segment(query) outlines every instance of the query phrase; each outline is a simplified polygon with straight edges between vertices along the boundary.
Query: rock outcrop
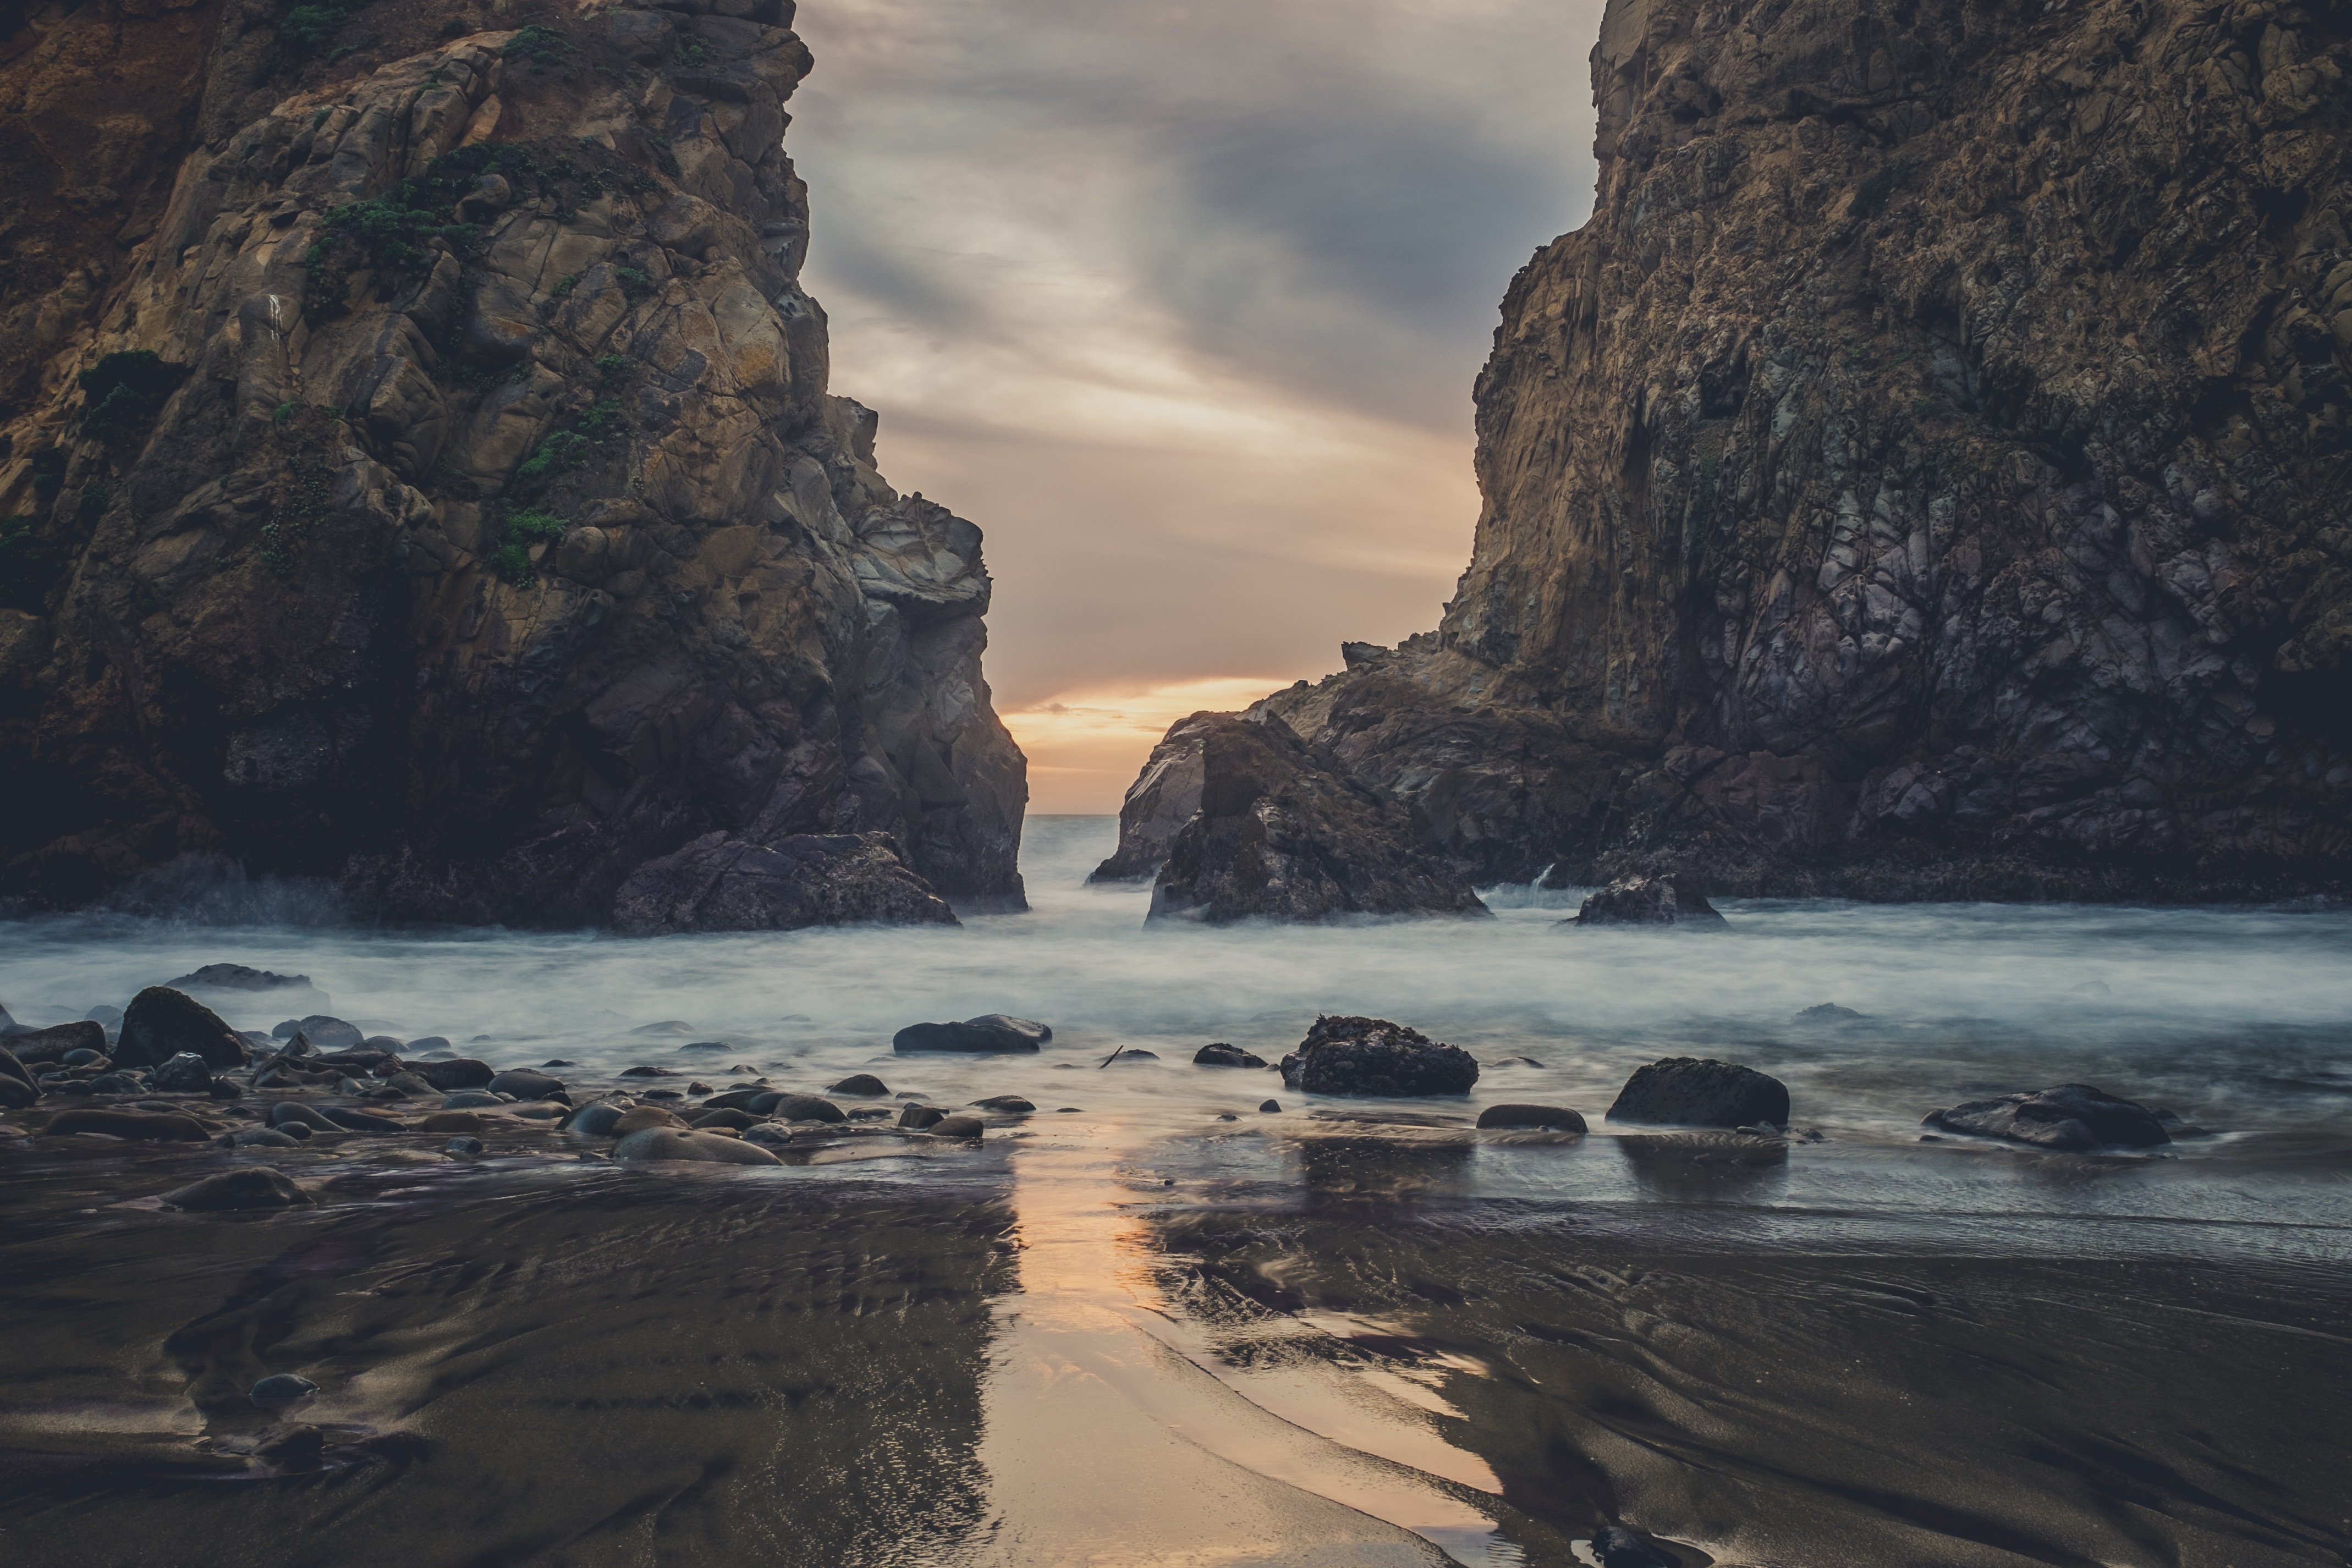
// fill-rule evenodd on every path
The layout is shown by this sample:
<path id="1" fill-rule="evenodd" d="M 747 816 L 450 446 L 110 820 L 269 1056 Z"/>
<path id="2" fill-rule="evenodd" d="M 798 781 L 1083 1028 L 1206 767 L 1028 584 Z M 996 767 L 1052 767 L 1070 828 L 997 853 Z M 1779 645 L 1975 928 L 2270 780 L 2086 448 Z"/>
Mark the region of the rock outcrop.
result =
<path id="1" fill-rule="evenodd" d="M 2159 1113 L 2083 1084 L 2067 1084 L 1971 1103 L 1929 1113 L 1922 1124 L 1947 1132 L 2015 1143 L 2061 1152 L 2079 1152 L 2103 1147 L 2148 1148 L 2168 1145 L 2173 1139 Z"/>
<path id="2" fill-rule="evenodd" d="M 1123 803 L 1118 850 L 1092 874 L 1093 882 L 1153 876 L 1150 919 L 1221 924 L 1254 917 L 1307 922 L 1354 915 L 1486 915 L 1468 880 L 1432 838 L 1414 809 L 1360 781 L 1338 759 L 1304 742 L 1286 724 L 1260 706 L 1244 714 L 1197 713 L 1171 727 Z"/>
<path id="3" fill-rule="evenodd" d="M 1645 1065 L 1632 1074 L 1606 1113 L 1610 1121 L 1653 1124 L 1729 1128 L 1757 1125 L 1786 1127 L 1790 1113 L 1790 1096 L 1784 1084 L 1775 1078 L 1742 1065 L 1708 1059 L 1671 1058 Z"/>
<path id="4" fill-rule="evenodd" d="M 1295 1052 L 1284 1057 L 1278 1066 L 1286 1084 L 1312 1093 L 1384 1097 L 1465 1094 L 1475 1086 L 1480 1068 L 1472 1054 L 1459 1047 L 1432 1040 L 1416 1030 L 1382 1019 L 1353 1016 L 1318 1018 Z"/>
<path id="5" fill-rule="evenodd" d="M 1885 11 L 1842 1 L 1611 0 L 1592 58 L 1601 181 L 1592 221 L 1541 250 L 1513 282 L 1476 398 L 1481 512 L 1472 561 L 1438 630 L 1390 651 L 1349 644 L 1346 673 L 1269 699 L 1296 729 L 1425 813 L 1442 843 L 1479 879 L 1598 883 L 1643 866 L 1701 871 L 1718 890 L 1895 897 L 2251 897 L 2352 886 L 2352 38 L 2335 12 L 2245 0 L 2217 7 L 2096 0 L 2056 9 L 2010 0 Z"/>
<path id="6" fill-rule="evenodd" d="M 57 103 L 60 124 L 13 115 L 10 137 L 68 141 L 90 73 L 144 82 L 167 49 L 172 92 L 123 109 L 99 229 L 10 195 L 0 225 L 47 259 L 11 273 L 0 309 L 39 327 L 0 359 L 0 738 L 16 785 L 0 834 L 0 896 L 77 905 L 167 867 L 327 878 L 358 908 L 394 917 L 653 929 L 952 917 L 942 900 L 1014 908 L 1025 771 L 979 672 L 991 587 L 977 528 L 876 472 L 874 413 L 829 392 L 824 317 L 796 280 L 807 237 L 806 193 L 782 148 L 786 100 L 812 64 L 782 0 L 543 15 L 495 33 L 455 1 L 359 8 L 159 4 L 164 14 L 101 33 L 60 22 L 0 67 L 11 109 Z M 68 152 L 42 153 L 39 179 L 99 181 Z"/>
<path id="7" fill-rule="evenodd" d="M 1575 917 L 1559 923 L 1564 925 L 1665 925 L 1720 928 L 1728 922 L 1709 904 L 1695 877 L 1639 876 L 1621 878 L 1585 898 Z"/>

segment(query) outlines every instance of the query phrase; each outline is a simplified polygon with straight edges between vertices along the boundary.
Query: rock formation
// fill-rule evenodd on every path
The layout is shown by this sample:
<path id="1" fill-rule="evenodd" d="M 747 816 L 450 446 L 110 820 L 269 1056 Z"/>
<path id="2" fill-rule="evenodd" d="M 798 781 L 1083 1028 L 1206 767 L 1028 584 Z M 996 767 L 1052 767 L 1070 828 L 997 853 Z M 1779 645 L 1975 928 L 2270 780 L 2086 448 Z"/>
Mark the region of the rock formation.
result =
<path id="1" fill-rule="evenodd" d="M 15 169 L 0 226 L 11 254 L 0 386 L 0 735 L 14 786 L 0 835 L 0 894 L 55 906 L 86 903 L 167 865 L 326 877 L 358 907 L 398 918 L 666 928 L 952 916 L 940 897 L 1014 908 L 1025 770 L 979 673 L 990 587 L 977 528 L 876 472 L 874 413 L 829 392 L 824 317 L 795 281 L 807 239 L 806 193 L 782 149 L 785 101 L 811 65 L 783 0 L 695 0 L 578 16 L 498 0 L 499 30 L 457 0 L 335 0 L 279 14 L 260 0 L 129 1 L 21 27 L 0 59 Z"/>
<path id="2" fill-rule="evenodd" d="M 1480 879 L 1594 883 L 1633 871 L 1700 871 L 1717 890 L 1905 896 L 2258 896 L 2352 885 L 2352 386 L 2351 41 L 2337 12 L 2249 0 L 2216 6 L 1978 0 L 1886 10 L 1840 0 L 1611 0 L 1592 58 L 1601 181 L 1592 221 L 1540 251 L 1513 282 L 1476 398 L 1481 510 L 1473 559 L 1439 630 L 1389 651 L 1349 644 L 1346 673 L 1269 699 L 1294 727 L 1424 811 L 1442 842 Z"/>
<path id="3" fill-rule="evenodd" d="M 1244 715 L 1199 713 L 1171 727 L 1124 800 L 1118 850 L 1090 876 L 1095 882 L 1154 876 L 1150 920 L 1177 919 L 1218 924 L 1255 917 L 1307 922 L 1343 916 L 1434 914 L 1482 915 L 1486 912 L 1462 871 L 1438 847 L 1414 809 L 1362 782 L 1335 758 L 1308 744 L 1262 706 Z"/>

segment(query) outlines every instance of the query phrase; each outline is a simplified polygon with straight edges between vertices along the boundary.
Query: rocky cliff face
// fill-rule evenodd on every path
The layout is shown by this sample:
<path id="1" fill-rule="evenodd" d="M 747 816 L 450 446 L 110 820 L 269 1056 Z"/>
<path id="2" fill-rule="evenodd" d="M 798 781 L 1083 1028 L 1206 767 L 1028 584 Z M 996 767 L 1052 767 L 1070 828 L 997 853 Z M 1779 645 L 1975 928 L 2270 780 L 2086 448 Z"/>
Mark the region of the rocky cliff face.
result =
<path id="1" fill-rule="evenodd" d="M 2340 5 L 1970 0 L 1882 7 L 1854 0 L 1612 0 L 1593 58 L 1601 175 L 1594 219 L 1540 252 L 1513 283 L 1476 402 L 1482 510 L 1473 560 L 1438 632 L 1391 651 L 1351 646 L 1347 674 L 1271 698 L 1275 711 L 1426 812 L 1480 877 L 1595 880 L 1638 864 L 1705 871 L 1718 886 L 1885 896 L 2256 896 L 2352 884 L 2352 16 Z"/>
<path id="2" fill-rule="evenodd" d="M 824 318 L 795 281 L 808 235 L 805 190 L 782 150 L 785 101 L 811 65 L 783 0 L 677 0 L 670 8 L 480 15 L 450 0 L 362 0 L 278 11 L 255 0 L 138 16 L 132 0 L 95 0 L 0 64 L 16 104 L 71 100 L 91 72 L 140 80 L 208 59 L 201 88 L 138 105 L 95 219 L 65 224 L 31 202 L 0 213 L 11 250 L 45 259 L 12 275 L 0 504 L 0 741 L 13 780 L 0 831 L 0 894 L 78 904 L 171 865 L 328 876 L 362 906 L 394 917 L 669 928 L 953 917 L 939 896 L 1014 908 L 1025 770 L 980 676 L 990 587 L 977 528 L 933 502 L 892 491 L 875 468 L 875 415 L 828 392 Z M 74 142 L 73 129 L 28 120 L 10 134 Z"/>

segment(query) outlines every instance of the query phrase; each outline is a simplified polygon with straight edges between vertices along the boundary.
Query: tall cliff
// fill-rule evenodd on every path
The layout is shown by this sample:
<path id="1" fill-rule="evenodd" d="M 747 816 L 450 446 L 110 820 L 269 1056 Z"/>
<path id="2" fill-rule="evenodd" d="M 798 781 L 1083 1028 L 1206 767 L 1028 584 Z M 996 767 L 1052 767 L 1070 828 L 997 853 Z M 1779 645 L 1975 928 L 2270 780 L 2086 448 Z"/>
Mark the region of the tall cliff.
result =
<path id="1" fill-rule="evenodd" d="M 1425 810 L 1449 846 L 1483 878 L 1588 880 L 1643 863 L 1701 871 L 1724 888 L 1885 896 L 2254 896 L 2352 886 L 2352 8 L 2249 1 L 1611 0 L 1592 61 L 1601 181 L 1592 221 L 1542 250 L 1513 282 L 1476 398 L 1481 511 L 1473 559 L 1438 631 L 1391 651 L 1350 644 L 1346 674 L 1269 699 L 1293 726 Z"/>
<path id="2" fill-rule="evenodd" d="M 360 907 L 394 917 L 667 929 L 953 917 L 941 897 L 1016 908 L 1025 764 L 992 709 L 980 665 L 990 590 L 977 528 L 876 472 L 874 414 L 829 392 L 824 317 L 796 280 L 808 236 L 805 189 L 782 150 L 786 100 L 812 64 L 782 0 L 674 0 L 661 10 L 453 1 L 90 0 L 15 26 L 0 62 L 15 177 L 0 222 L 9 268 L 0 316 L 0 747 L 11 784 L 0 827 L 0 895 L 67 906 L 191 867 L 329 877 Z"/>

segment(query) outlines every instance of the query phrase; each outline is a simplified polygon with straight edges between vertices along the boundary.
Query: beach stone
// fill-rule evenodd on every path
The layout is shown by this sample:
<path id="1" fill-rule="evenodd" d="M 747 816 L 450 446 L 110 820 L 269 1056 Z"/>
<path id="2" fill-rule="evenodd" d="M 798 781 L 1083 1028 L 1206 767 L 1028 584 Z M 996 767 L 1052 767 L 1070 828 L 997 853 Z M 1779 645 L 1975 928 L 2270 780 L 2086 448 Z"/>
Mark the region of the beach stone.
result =
<path id="1" fill-rule="evenodd" d="M 1744 1066 L 1708 1059 L 1676 1058 L 1661 1060 L 1635 1071 L 1606 1113 L 1608 1121 L 1730 1129 L 1759 1123 L 1783 1128 L 1789 1120 L 1790 1102 L 1787 1089 L 1779 1080 Z"/>
<path id="2" fill-rule="evenodd" d="M 619 1138 L 625 1138 L 646 1130 L 664 1128 L 684 1128 L 685 1123 L 674 1113 L 658 1106 L 636 1105 L 626 1109 L 610 1124 L 604 1135 Z"/>
<path id="3" fill-rule="evenodd" d="M 341 1129 L 317 1108 L 299 1102 L 280 1101 L 271 1105 L 268 1113 L 269 1124 L 274 1126 L 302 1124 L 317 1130 L 332 1131 Z"/>
<path id="4" fill-rule="evenodd" d="M 636 1065 L 625 1070 L 617 1076 L 629 1077 L 664 1077 L 679 1075 L 672 1070 L 660 1067 L 646 1065 Z"/>
<path id="5" fill-rule="evenodd" d="M 454 1052 L 454 1047 L 448 1038 L 436 1035 L 430 1035 L 411 1040 L 404 1048 L 407 1054 L 421 1056 L 434 1052 Z"/>
<path id="6" fill-rule="evenodd" d="M 1466 1093 L 1477 1082 L 1478 1065 L 1469 1052 L 1453 1045 L 1433 1041 L 1417 1030 L 1382 1019 L 1320 1016 L 1295 1053 L 1286 1056 L 1279 1066 L 1286 1084 L 1307 1092 L 1355 1096 L 1417 1096 Z"/>
<path id="7" fill-rule="evenodd" d="M 109 1059 L 100 1051 L 85 1049 L 77 1049 L 68 1052 L 60 1060 L 60 1064 L 68 1068 L 83 1067 L 102 1068 L 110 1065 Z"/>
<path id="8" fill-rule="evenodd" d="M 715 1094 L 705 1104 L 704 1109 L 751 1109 L 754 1101 L 761 1097 L 778 1095 L 781 1092 L 757 1085 L 751 1085 Z"/>
<path id="9" fill-rule="evenodd" d="M 443 1061 L 415 1063 L 412 1070 L 433 1088 L 443 1092 L 489 1087 L 499 1075 L 486 1063 L 473 1058 L 455 1058 Z"/>
<path id="10" fill-rule="evenodd" d="M 1588 1131 L 1586 1122 L 1580 1113 L 1570 1108 L 1515 1103 L 1491 1105 L 1482 1111 L 1476 1122 L 1477 1128 L 1550 1128 L 1578 1134 Z"/>
<path id="11" fill-rule="evenodd" d="M 384 1087 L 396 1092 L 402 1096 L 420 1098 L 438 1093 L 439 1090 L 422 1076 L 412 1071 L 404 1071 L 394 1073 L 383 1081 Z"/>
<path id="12" fill-rule="evenodd" d="M 451 1139 L 444 1145 L 443 1152 L 448 1155 L 470 1155 L 483 1154 L 485 1146 L 478 1137 L 467 1135 L 461 1135 Z"/>
<path id="13" fill-rule="evenodd" d="M 190 1211 L 219 1211 L 306 1207 L 313 1207 L 316 1200 L 282 1173 L 271 1167 L 255 1166 L 217 1173 L 163 1195 L 162 1203 Z"/>
<path id="14" fill-rule="evenodd" d="M 950 1023 L 918 1023 L 900 1030 L 893 1038 L 894 1050 L 900 1054 L 940 1052 L 967 1053 L 1033 1053 L 1038 1050 L 1040 1040 L 1033 1034 L 1008 1025 L 975 1020 Z"/>
<path id="15" fill-rule="evenodd" d="M 572 1108 L 566 1100 L 550 1100 L 538 1102 L 517 1102 L 507 1108 L 509 1116 L 530 1121 L 561 1121 L 568 1117 Z"/>
<path id="16" fill-rule="evenodd" d="M 207 1092 L 212 1081 L 212 1074 L 204 1059 L 192 1051 L 182 1051 L 154 1069 L 153 1083 L 156 1090 L 164 1092 L 197 1093 Z"/>
<path id="17" fill-rule="evenodd" d="M 248 1397 L 256 1406 L 267 1409 L 278 1408 L 317 1394 L 319 1385 L 297 1375 L 282 1374 L 262 1378 L 250 1389 Z"/>
<path id="18" fill-rule="evenodd" d="M 1135 1062 L 1156 1061 L 1160 1060 L 1157 1053 L 1143 1049 L 1128 1049 L 1116 1051 L 1111 1060 L 1115 1062 Z"/>
<path id="19" fill-rule="evenodd" d="M 470 1112 L 459 1111 L 441 1111 L 427 1114 L 416 1125 L 417 1130 L 433 1134 L 474 1134 L 487 1130 L 487 1124 L 482 1118 Z"/>
<path id="20" fill-rule="evenodd" d="M 984 1135 L 985 1124 L 982 1118 L 966 1113 L 946 1114 L 931 1124 L 927 1130 L 934 1136 L 963 1139 L 979 1139 Z"/>
<path id="21" fill-rule="evenodd" d="M 756 1145 L 707 1132 L 674 1127 L 648 1127 L 624 1136 L 613 1150 L 614 1160 L 624 1163 L 685 1162 L 766 1166 L 782 1164 L 774 1155 Z"/>
<path id="22" fill-rule="evenodd" d="M 282 975 L 234 963 L 217 963 L 205 966 L 165 983 L 173 988 L 184 989 L 191 986 L 257 992 L 277 989 L 317 989 L 309 977 Z"/>
<path id="23" fill-rule="evenodd" d="M 333 1051 L 361 1047 L 365 1037 L 356 1026 L 331 1015 L 312 1014 L 297 1020 L 296 1030 L 321 1051 Z"/>
<path id="24" fill-rule="evenodd" d="M 1192 1060 L 1195 1065 L 1252 1069 L 1265 1069 L 1268 1064 L 1262 1059 L 1230 1043 L 1218 1042 L 1202 1046 Z"/>
<path id="25" fill-rule="evenodd" d="M 387 1035 L 376 1035 L 364 1038 L 357 1047 L 350 1048 L 356 1051 L 379 1052 L 385 1055 L 401 1055 L 409 1050 L 408 1042 Z"/>
<path id="26" fill-rule="evenodd" d="M 856 1072 L 829 1086 L 826 1092 L 831 1093 L 868 1096 L 885 1096 L 890 1093 L 883 1081 L 871 1074 Z"/>
<path id="27" fill-rule="evenodd" d="M 1033 1103 L 1019 1095 L 1006 1094 L 981 1100 L 971 1103 L 977 1108 L 1004 1113 L 1031 1113 L 1036 1109 Z"/>
<path id="28" fill-rule="evenodd" d="M 346 1131 L 381 1133 L 396 1133 L 407 1130 L 406 1124 L 397 1120 L 360 1110 L 337 1107 L 323 1107 L 320 1113 L 334 1125 Z"/>
<path id="29" fill-rule="evenodd" d="M 974 1017 L 964 1021 L 968 1027 L 1002 1029 L 1019 1034 L 1040 1045 L 1050 1042 L 1053 1038 L 1053 1030 L 1044 1023 L 1001 1013 L 992 1013 Z"/>
<path id="30" fill-rule="evenodd" d="M 1724 916 L 1707 902 L 1697 879 L 1687 875 L 1624 877 L 1613 881 L 1584 900 L 1577 915 L 1559 924 L 1565 925 L 1650 925 L 1718 927 L 1728 925 Z"/>
<path id="31" fill-rule="evenodd" d="M 36 1030 L 26 1030 L 7 1038 L 9 1049 L 23 1063 L 61 1062 L 64 1057 L 76 1050 L 87 1050 L 102 1056 L 109 1047 L 105 1030 L 94 1022 L 84 1020 Z"/>
<path id="32" fill-rule="evenodd" d="M 453 1092 L 443 1097 L 440 1109 L 450 1111 L 496 1108 L 507 1103 L 499 1099 L 496 1094 L 484 1090 L 468 1089 Z"/>
<path id="33" fill-rule="evenodd" d="M 761 1119 L 745 1111 L 732 1108 L 699 1111 L 688 1120 L 689 1125 L 699 1130 L 730 1129 L 740 1132 L 760 1124 Z"/>
<path id="34" fill-rule="evenodd" d="M 95 1108 L 68 1109 L 52 1117 L 41 1132 L 47 1137 L 89 1133 L 138 1141 L 207 1142 L 214 1134 L 193 1118 L 184 1114 Z"/>
<path id="35" fill-rule="evenodd" d="M 593 1103 L 577 1110 L 563 1124 L 563 1130 L 587 1136 L 610 1136 L 614 1126 L 629 1107 L 604 1103 Z"/>
<path id="36" fill-rule="evenodd" d="M 12 1075 L 0 1075 L 0 1107 L 13 1110 L 28 1108 L 40 1099 L 43 1092 L 40 1087 L 29 1079 Z"/>
<path id="37" fill-rule="evenodd" d="M 2102 1147 L 2147 1148 L 2168 1145 L 2173 1140 L 2159 1113 L 2087 1085 L 2072 1083 L 1970 1103 L 1928 1114 L 1922 1124 L 1958 1134 L 2001 1140 L 2059 1152 L 2081 1152 Z"/>
<path id="38" fill-rule="evenodd" d="M 1261 1113 L 1279 1113 L 1282 1108 L 1278 1101 L 1274 1099 L 1268 1099 L 1261 1103 L 1258 1108 Z"/>
<path id="39" fill-rule="evenodd" d="M 139 992 L 126 1010 L 121 1035 L 111 1053 L 118 1064 L 140 1067 L 156 1067 L 183 1051 L 193 1052 L 213 1068 L 236 1068 L 247 1062 L 247 1048 L 243 1040 L 210 1009 L 181 991 L 163 987 L 150 987 Z"/>
<path id="40" fill-rule="evenodd" d="M 896 1124 L 902 1129 L 919 1131 L 927 1130 L 946 1118 L 948 1113 L 942 1109 L 918 1103 L 908 1103 L 902 1110 Z"/>
<path id="41" fill-rule="evenodd" d="M 510 1093 L 521 1099 L 540 1100 L 565 1092 L 565 1084 L 561 1081 L 532 1069 L 518 1068 L 500 1071 L 491 1078 L 484 1087 L 493 1092 Z"/>
<path id="42" fill-rule="evenodd" d="M 230 1141 L 232 1147 L 298 1147 L 302 1140 L 270 1126 L 247 1128 L 233 1134 Z"/>
<path id="43" fill-rule="evenodd" d="M 751 1109 L 763 1115 L 772 1115 L 784 1120 L 811 1120 L 827 1123 L 838 1123 L 845 1120 L 845 1113 L 830 1101 L 817 1096 L 792 1092 L 762 1092 L 751 1100 Z"/>
<path id="44" fill-rule="evenodd" d="M 1598 1531 L 1591 1541 L 1592 1552 L 1603 1568 L 1681 1568 L 1680 1559 L 1656 1549 L 1631 1531 L 1617 1526 L 1606 1526 Z"/>

